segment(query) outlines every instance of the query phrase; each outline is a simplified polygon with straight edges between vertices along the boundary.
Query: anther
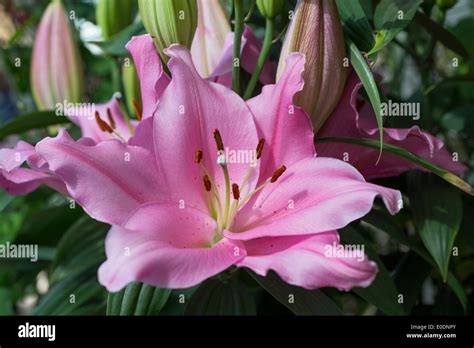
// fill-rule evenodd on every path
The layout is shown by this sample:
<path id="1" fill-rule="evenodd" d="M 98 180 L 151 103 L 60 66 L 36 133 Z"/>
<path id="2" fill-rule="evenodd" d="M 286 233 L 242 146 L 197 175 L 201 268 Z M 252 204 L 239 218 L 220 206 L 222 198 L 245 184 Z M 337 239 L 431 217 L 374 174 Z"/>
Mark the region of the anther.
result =
<path id="1" fill-rule="evenodd" d="M 204 175 L 203 177 L 203 181 L 206 191 L 209 192 L 211 191 L 212 186 L 209 178 L 208 175 Z"/>
<path id="2" fill-rule="evenodd" d="M 98 112 L 96 112 L 95 115 L 96 121 L 100 129 L 104 132 L 113 133 L 113 129 L 104 121 L 100 118 L 100 116 Z"/>
<path id="3" fill-rule="evenodd" d="M 202 150 L 197 150 L 195 153 L 195 161 L 198 165 L 201 162 L 203 154 Z"/>
<path id="4" fill-rule="evenodd" d="M 233 196 L 235 200 L 239 200 L 240 198 L 240 193 L 239 186 L 235 183 L 233 183 L 232 186 L 232 190 Z"/>
<path id="5" fill-rule="evenodd" d="M 256 150 L 256 158 L 259 159 L 260 159 L 264 146 L 265 142 L 265 139 L 263 138 L 261 138 L 258 143 Z"/>
<path id="6" fill-rule="evenodd" d="M 270 180 L 270 183 L 272 183 L 276 182 L 281 175 L 285 172 L 286 168 L 287 167 L 283 165 L 275 171 Z"/>
<path id="7" fill-rule="evenodd" d="M 223 151 L 224 149 L 223 142 L 221 136 L 221 135 L 218 129 L 215 129 L 214 132 L 214 136 L 216 143 L 218 151 Z"/>
<path id="8" fill-rule="evenodd" d="M 109 122 L 110 125 L 112 129 L 116 129 L 116 125 L 114 120 L 112 116 L 110 108 L 107 108 L 107 114 Z"/>
<path id="9" fill-rule="evenodd" d="M 133 100 L 133 104 L 137 117 L 138 121 L 141 121 L 142 119 L 142 111 L 137 101 L 135 100 Z"/>

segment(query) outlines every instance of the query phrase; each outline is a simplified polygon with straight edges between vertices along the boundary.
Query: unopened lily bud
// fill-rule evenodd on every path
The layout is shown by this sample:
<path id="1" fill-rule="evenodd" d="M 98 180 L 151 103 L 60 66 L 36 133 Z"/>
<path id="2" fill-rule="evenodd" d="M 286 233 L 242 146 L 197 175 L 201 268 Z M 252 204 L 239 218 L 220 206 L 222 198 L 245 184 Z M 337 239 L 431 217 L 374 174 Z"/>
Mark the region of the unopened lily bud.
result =
<path id="1" fill-rule="evenodd" d="M 278 78 L 282 74 L 287 56 L 292 52 L 299 52 L 305 54 L 306 62 L 303 75 L 304 79 L 304 89 L 296 95 L 294 101 L 296 105 L 303 107 L 311 118 L 316 131 L 318 131 L 336 106 L 342 94 L 348 73 L 348 69 L 344 65 L 346 54 L 344 37 L 336 5 L 335 0 L 298 0 L 293 18 L 287 33 L 282 50 L 277 73 Z"/>
<path id="2" fill-rule="evenodd" d="M 96 20 L 97 24 L 101 29 L 103 38 L 107 40 L 133 22 L 133 18 L 134 7 L 137 1 L 133 0 L 98 0 L 96 10 Z"/>
<path id="3" fill-rule="evenodd" d="M 156 47 L 163 61 L 167 62 L 168 58 L 162 51 L 173 44 L 180 44 L 190 48 L 196 31 L 198 14 L 196 0 L 139 0 L 138 2 L 140 15 L 146 29 L 153 39 Z"/>
<path id="4" fill-rule="evenodd" d="M 77 47 L 73 38 L 69 24 L 69 20 L 65 12 L 62 2 L 59 0 L 54 0 L 47 7 L 41 19 L 36 35 L 33 48 L 30 76 L 31 89 L 35 103 L 40 110 L 54 109 L 57 103 L 69 102 L 73 103 L 78 102 L 82 99 L 83 78 L 81 62 Z"/>
<path id="5" fill-rule="evenodd" d="M 271 19 L 278 15 L 282 10 L 285 2 L 285 0 L 257 0 L 256 4 L 257 4 L 259 11 L 262 15 L 263 16 Z"/>
<path id="6" fill-rule="evenodd" d="M 134 101 L 135 101 L 141 110 L 142 106 L 141 101 L 140 82 L 136 70 L 135 66 L 131 58 L 126 58 L 122 67 L 122 78 L 123 86 L 127 107 L 130 114 L 134 114 L 135 110 Z"/>

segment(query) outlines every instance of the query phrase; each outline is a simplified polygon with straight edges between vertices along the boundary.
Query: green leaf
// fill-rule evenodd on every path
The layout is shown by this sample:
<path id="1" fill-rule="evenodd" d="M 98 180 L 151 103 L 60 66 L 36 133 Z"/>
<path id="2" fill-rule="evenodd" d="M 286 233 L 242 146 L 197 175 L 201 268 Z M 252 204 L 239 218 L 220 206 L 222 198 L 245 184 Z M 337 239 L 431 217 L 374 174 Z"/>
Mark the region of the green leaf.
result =
<path id="1" fill-rule="evenodd" d="M 460 55 L 467 60 L 469 58 L 469 54 L 457 37 L 441 25 L 434 21 L 422 12 L 418 11 L 415 15 L 415 20 L 424 27 L 429 34 L 446 47 Z"/>
<path id="2" fill-rule="evenodd" d="M 87 215 L 73 224 L 64 234 L 57 246 L 57 251 L 50 270 L 50 288 L 32 314 L 37 315 L 75 315 L 79 312 L 83 314 L 96 314 L 105 311 L 107 293 L 97 279 L 97 269 L 105 259 L 104 242 L 106 233 L 109 226 L 90 219 Z M 91 309 L 95 308 L 93 312 L 87 313 L 83 312 L 86 307 Z"/>
<path id="3" fill-rule="evenodd" d="M 375 28 L 377 32 L 375 45 L 367 55 L 371 55 L 383 48 L 391 41 L 411 22 L 419 6 L 422 2 L 422 0 L 381 0 L 375 9 L 374 22 Z"/>
<path id="4" fill-rule="evenodd" d="M 402 315 L 406 314 L 402 305 L 398 303 L 398 291 L 393 280 L 390 276 L 387 270 L 375 251 L 369 243 L 352 227 L 348 226 L 342 230 L 340 234 L 342 243 L 346 245 L 364 246 L 364 250 L 369 259 L 377 263 L 378 271 L 376 278 L 371 285 L 365 288 L 354 288 L 353 291 L 368 302 L 376 307 L 387 315 Z"/>
<path id="5" fill-rule="evenodd" d="M 344 31 L 361 51 L 367 52 L 374 46 L 374 38 L 372 33 L 372 29 L 364 11 L 359 1 L 360 0 L 354 0 L 350 1 L 344 0 L 336 0 L 338 10 L 343 26 Z"/>
<path id="6" fill-rule="evenodd" d="M 462 203 L 461 198 L 458 192 L 440 182 L 433 177 L 426 174 L 417 172 L 410 177 L 409 184 L 409 196 L 418 231 L 425 246 L 435 261 L 445 282 L 447 280 L 449 261 L 454 243 L 456 237 L 462 220 Z"/>
<path id="7" fill-rule="evenodd" d="M 100 47 L 107 55 L 116 56 L 125 56 L 129 54 L 129 53 L 125 46 L 130 40 L 133 36 L 137 36 L 144 33 L 145 31 L 142 21 L 137 21 L 116 34 L 107 41 L 95 41 L 90 43 L 94 44 Z"/>
<path id="8" fill-rule="evenodd" d="M 53 125 L 63 124 L 70 123 L 69 118 L 61 116 L 57 116 L 54 111 L 41 111 L 21 115 L 6 123 L 0 127 L 0 139 L 4 138 L 9 135 L 18 134 L 34 129 L 47 127 Z"/>
<path id="9" fill-rule="evenodd" d="M 366 91 L 376 116 L 377 123 L 379 132 L 379 159 L 382 154 L 383 146 L 383 123 L 381 111 L 381 101 L 378 88 L 371 71 L 369 67 L 366 62 L 365 58 L 354 43 L 349 42 L 350 56 L 351 63 L 354 69 L 362 83 Z"/>
<path id="10" fill-rule="evenodd" d="M 390 144 L 384 143 L 383 145 L 384 151 L 389 152 L 389 153 L 405 159 L 409 161 L 417 164 L 431 172 L 470 195 L 474 194 L 473 188 L 466 182 L 454 174 L 441 168 L 434 164 L 427 161 L 403 148 Z M 371 139 L 359 138 L 320 138 L 315 140 L 316 143 L 328 142 L 345 143 L 353 144 L 378 149 L 379 147 L 378 142 Z"/>
<path id="11" fill-rule="evenodd" d="M 14 315 L 14 311 L 13 308 L 14 306 L 12 293 L 10 289 L 5 287 L 0 287 L 0 315 L 4 316 L 5 315 Z"/>
<path id="12" fill-rule="evenodd" d="M 156 288 L 146 284 L 134 282 L 127 285 L 125 288 L 118 292 L 114 293 L 109 293 L 107 304 L 107 315 L 119 315 L 124 316 L 137 315 L 157 315 L 162 310 L 169 298 L 171 293 L 171 289 L 164 289 Z"/>
<path id="13" fill-rule="evenodd" d="M 342 315 L 343 313 L 339 307 L 334 303 L 335 302 L 320 290 L 309 290 L 291 285 L 283 281 L 274 273 L 270 272 L 264 277 L 258 275 L 250 271 L 249 270 L 250 275 L 254 277 L 261 286 L 277 300 L 297 315 Z"/>
<path id="14" fill-rule="evenodd" d="M 395 282 L 400 294 L 403 296 L 403 307 L 407 313 L 411 313 L 412 310 L 421 294 L 423 284 L 430 274 L 433 268 L 431 264 L 414 252 L 408 252 L 402 259 L 395 272 Z"/>
<path id="15" fill-rule="evenodd" d="M 226 282 L 216 279 L 210 279 L 201 284 L 191 298 L 185 310 L 185 314 L 190 315 L 256 315 L 256 309 L 254 300 L 248 288 L 235 277 Z"/>

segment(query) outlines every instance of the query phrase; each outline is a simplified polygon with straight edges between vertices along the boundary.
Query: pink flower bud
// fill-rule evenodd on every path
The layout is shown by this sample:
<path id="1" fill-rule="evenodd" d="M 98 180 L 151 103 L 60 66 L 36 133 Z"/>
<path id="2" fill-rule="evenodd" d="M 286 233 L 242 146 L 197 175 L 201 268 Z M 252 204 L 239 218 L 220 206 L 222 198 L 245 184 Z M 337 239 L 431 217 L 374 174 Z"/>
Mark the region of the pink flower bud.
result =
<path id="1" fill-rule="evenodd" d="M 304 89 L 295 96 L 294 102 L 308 113 L 312 120 L 316 131 L 319 130 L 337 104 L 345 86 L 348 70 L 343 65 L 346 54 L 344 37 L 335 1 L 331 0 L 298 0 L 293 18 L 285 38 L 279 63 L 277 76 L 279 77 L 283 71 L 287 56 L 292 52 L 299 52 L 306 55 L 306 63 L 303 75 L 305 83 Z"/>
<path id="2" fill-rule="evenodd" d="M 65 12 L 62 2 L 59 0 L 54 0 L 48 6 L 43 15 L 36 34 L 33 50 L 30 77 L 30 81 L 33 97 L 38 108 L 42 110 L 53 109 L 57 103 L 61 103 L 65 100 L 72 103 L 81 101 L 83 84 L 82 77 L 82 71 L 80 59 L 69 25 L 69 20 Z"/>

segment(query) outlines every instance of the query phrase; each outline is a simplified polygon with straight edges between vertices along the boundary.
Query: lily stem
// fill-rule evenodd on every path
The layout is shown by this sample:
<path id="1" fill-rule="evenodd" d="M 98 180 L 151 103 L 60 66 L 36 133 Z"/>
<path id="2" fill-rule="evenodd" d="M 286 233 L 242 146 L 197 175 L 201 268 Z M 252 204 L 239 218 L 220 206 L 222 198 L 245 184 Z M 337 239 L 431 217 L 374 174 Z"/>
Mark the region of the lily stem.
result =
<path id="1" fill-rule="evenodd" d="M 233 89 L 236 93 L 240 94 L 240 59 L 241 43 L 241 39 L 243 31 L 244 18 L 243 9 L 243 0 L 234 0 L 235 20 L 234 35 L 233 58 L 232 75 L 233 85 Z"/>
<path id="2" fill-rule="evenodd" d="M 257 64 L 250 80 L 245 91 L 244 95 L 244 99 L 248 99 L 252 96 L 266 61 L 273 43 L 274 23 L 274 19 L 270 18 L 266 18 L 266 24 L 265 35 L 261 51 L 258 58 Z"/>

